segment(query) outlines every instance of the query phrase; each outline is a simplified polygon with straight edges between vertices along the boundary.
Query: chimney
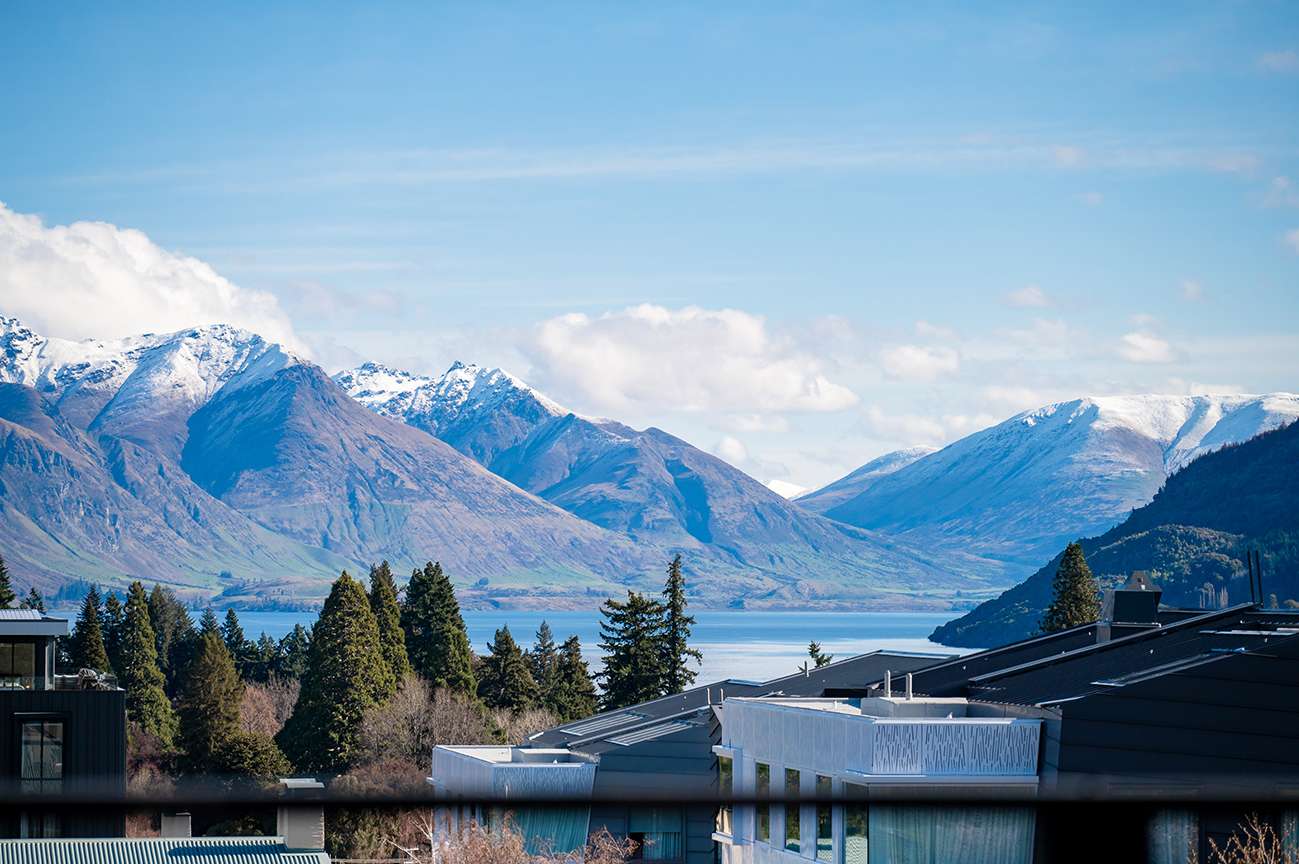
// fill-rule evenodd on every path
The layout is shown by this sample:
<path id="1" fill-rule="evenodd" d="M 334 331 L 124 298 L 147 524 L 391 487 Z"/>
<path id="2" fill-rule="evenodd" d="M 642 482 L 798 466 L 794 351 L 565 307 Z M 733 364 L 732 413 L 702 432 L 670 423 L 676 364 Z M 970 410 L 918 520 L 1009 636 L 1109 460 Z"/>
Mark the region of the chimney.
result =
<path id="1" fill-rule="evenodd" d="M 891 670 L 886 669 L 884 680 L 884 692 L 885 698 L 892 698 L 892 681 Z"/>
<path id="2" fill-rule="evenodd" d="M 280 780 L 282 802 L 277 809 L 277 834 L 282 838 L 287 852 L 324 852 L 324 813 L 322 800 L 324 784 L 313 778 L 286 778 Z"/>
<path id="3" fill-rule="evenodd" d="M 1159 626 L 1158 610 L 1162 593 L 1153 583 L 1147 571 L 1136 570 L 1132 572 L 1128 580 L 1122 587 L 1106 591 L 1103 598 L 1101 618 L 1097 626 L 1097 642 L 1103 642 Z"/>
<path id="4" fill-rule="evenodd" d="M 905 676 L 906 692 L 906 700 L 911 701 L 913 697 L 913 677 L 911 672 L 907 672 Z"/>
<path id="5" fill-rule="evenodd" d="M 191 814 L 187 812 L 164 813 L 160 817 L 160 837 L 165 838 L 191 838 Z"/>

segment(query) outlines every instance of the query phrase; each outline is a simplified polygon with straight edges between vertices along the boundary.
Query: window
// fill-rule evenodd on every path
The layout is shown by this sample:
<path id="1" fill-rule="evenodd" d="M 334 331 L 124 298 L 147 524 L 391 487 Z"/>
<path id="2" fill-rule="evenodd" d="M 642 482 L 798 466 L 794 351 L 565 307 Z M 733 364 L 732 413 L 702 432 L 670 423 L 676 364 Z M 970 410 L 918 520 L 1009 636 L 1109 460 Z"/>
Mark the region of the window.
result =
<path id="1" fill-rule="evenodd" d="M 785 792 L 787 802 L 785 806 L 785 850 L 801 852 L 800 809 L 800 804 L 796 802 L 800 796 L 800 772 L 795 769 L 785 769 Z"/>
<path id="2" fill-rule="evenodd" d="M 848 800 L 844 808 L 845 835 L 844 844 L 844 864 L 867 864 L 867 829 L 868 821 L 867 806 L 865 802 L 865 787 L 852 784 L 844 784 L 844 798 Z"/>
<path id="3" fill-rule="evenodd" d="M 733 794 L 733 760 L 728 757 L 718 757 L 718 791 L 720 803 L 717 812 L 716 831 L 728 835 L 732 833 L 732 806 L 730 802 Z"/>
<path id="4" fill-rule="evenodd" d="M 61 721 L 47 720 L 24 721 L 21 725 L 21 792 L 35 794 L 56 794 L 62 790 L 64 725 Z"/>
<path id="5" fill-rule="evenodd" d="M 815 775 L 815 789 L 818 800 L 816 806 L 816 859 L 820 861 L 832 861 L 832 820 L 830 799 L 832 790 L 831 778 L 823 775 Z"/>
<path id="6" fill-rule="evenodd" d="M 756 840 L 766 843 L 770 843 L 770 837 L 771 805 L 762 801 L 770 797 L 770 765 L 763 763 L 756 763 L 756 798 L 760 800 L 756 807 Z"/>
<path id="7" fill-rule="evenodd" d="M 651 862 L 679 861 L 682 857 L 682 832 L 683 820 L 681 810 L 676 808 L 637 808 L 630 809 L 628 816 L 629 836 L 637 845 L 631 858 Z"/>
<path id="8" fill-rule="evenodd" d="M 0 642 L 0 688 L 9 689 L 33 689 L 36 671 L 36 647 L 33 643 L 13 642 Z"/>

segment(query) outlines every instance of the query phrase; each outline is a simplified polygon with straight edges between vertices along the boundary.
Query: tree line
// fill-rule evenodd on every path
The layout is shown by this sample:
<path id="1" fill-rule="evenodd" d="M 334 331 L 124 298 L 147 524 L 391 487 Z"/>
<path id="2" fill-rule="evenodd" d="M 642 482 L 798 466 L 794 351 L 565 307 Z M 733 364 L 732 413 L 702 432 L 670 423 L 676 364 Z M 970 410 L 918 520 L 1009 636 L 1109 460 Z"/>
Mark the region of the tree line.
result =
<path id="1" fill-rule="evenodd" d="M 221 619 L 209 608 L 197 620 L 169 587 L 132 582 L 123 597 L 91 587 L 82 601 L 71 635 L 59 646 L 63 669 L 114 673 L 125 692 L 133 749 L 160 753 L 175 772 L 271 779 L 290 770 L 340 775 L 364 761 L 364 729 L 380 725 L 399 691 L 419 692 L 424 711 L 438 699 L 456 704 L 472 721 L 462 734 L 475 740 L 435 743 L 484 743 L 480 738 L 505 742 L 514 718 L 532 711 L 529 723 L 554 725 L 680 691 L 694 682 L 700 653 L 688 645 L 694 619 L 689 614 L 681 557 L 670 561 L 661 597 L 629 591 L 625 599 L 608 599 L 601 607 L 602 670 L 592 675 L 576 634 L 558 642 L 544 620 L 528 650 L 518 644 L 507 626 L 499 628 L 481 656 L 473 652 L 452 581 L 436 561 L 415 570 L 401 590 L 387 561 L 370 567 L 368 587 L 344 571 L 335 582 L 311 630 L 299 624 L 281 639 L 247 637 L 233 608 Z M 277 682 L 290 682 L 297 693 L 281 724 L 250 724 L 246 718 L 248 697 Z M 0 559 L 0 608 L 16 602 L 8 573 Z M 33 587 L 30 605 L 44 611 L 44 603 Z"/>

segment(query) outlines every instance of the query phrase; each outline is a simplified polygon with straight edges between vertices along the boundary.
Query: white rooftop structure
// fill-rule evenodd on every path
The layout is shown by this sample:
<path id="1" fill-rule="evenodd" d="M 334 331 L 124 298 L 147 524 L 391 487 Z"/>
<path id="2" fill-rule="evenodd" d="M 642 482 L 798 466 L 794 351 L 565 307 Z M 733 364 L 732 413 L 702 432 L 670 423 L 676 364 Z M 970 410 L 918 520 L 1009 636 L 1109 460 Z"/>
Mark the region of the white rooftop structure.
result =
<path id="1" fill-rule="evenodd" d="M 433 749 L 430 782 L 440 796 L 453 789 L 456 797 L 502 800 L 514 797 L 525 799 L 531 796 L 553 799 L 589 800 L 598 764 L 593 758 L 562 748 L 526 748 L 511 746 L 453 746 L 439 745 Z"/>

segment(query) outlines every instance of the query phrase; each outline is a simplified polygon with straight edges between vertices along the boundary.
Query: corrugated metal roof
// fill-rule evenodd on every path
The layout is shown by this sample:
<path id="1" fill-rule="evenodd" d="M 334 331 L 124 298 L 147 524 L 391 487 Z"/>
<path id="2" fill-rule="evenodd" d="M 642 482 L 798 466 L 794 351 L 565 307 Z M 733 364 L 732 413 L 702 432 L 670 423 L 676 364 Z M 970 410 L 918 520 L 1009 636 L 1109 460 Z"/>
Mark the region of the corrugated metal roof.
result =
<path id="1" fill-rule="evenodd" d="M 0 840 L 0 864 L 187 864 L 294 864 L 330 864 L 330 857 L 324 852 L 287 852 L 280 837 L 200 838 L 144 838 Z"/>
<path id="2" fill-rule="evenodd" d="M 633 712 L 620 712 L 615 714 L 605 715 L 596 715 L 596 717 L 580 723 L 562 728 L 562 732 L 578 735 L 586 735 L 630 722 L 646 719 L 646 715 Z"/>
<path id="3" fill-rule="evenodd" d="M 623 746 L 628 746 L 653 739 L 685 729 L 691 728 L 691 724 L 676 721 L 654 725 L 606 739 L 611 743 Z"/>
<path id="4" fill-rule="evenodd" d="M 0 620 L 22 620 L 26 621 L 35 620 L 41 620 L 42 615 L 38 610 L 26 609 L 0 609 Z"/>

